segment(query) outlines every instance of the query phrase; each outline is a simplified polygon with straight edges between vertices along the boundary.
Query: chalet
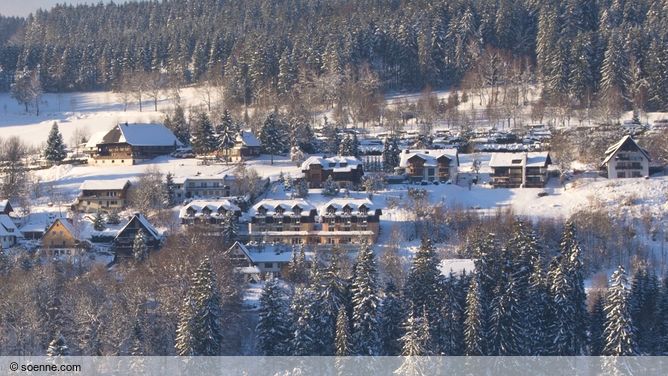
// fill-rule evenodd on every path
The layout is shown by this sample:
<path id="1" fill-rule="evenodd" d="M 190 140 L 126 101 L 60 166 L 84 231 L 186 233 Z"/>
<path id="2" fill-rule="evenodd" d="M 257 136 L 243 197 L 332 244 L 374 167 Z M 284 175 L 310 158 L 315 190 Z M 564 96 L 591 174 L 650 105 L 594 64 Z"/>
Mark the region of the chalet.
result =
<path id="1" fill-rule="evenodd" d="M 103 166 L 126 166 L 135 164 L 174 152 L 181 144 L 171 131 L 162 124 L 130 124 L 126 123 L 117 125 L 100 138 L 97 134 L 85 147 L 89 154 L 89 164 Z"/>
<path id="2" fill-rule="evenodd" d="M 548 152 L 523 152 L 521 153 L 493 153 L 490 160 L 489 165 L 492 170 L 491 179 L 491 184 L 495 187 L 516 188 L 520 187 L 529 188 L 537 188 L 544 187 L 548 179 L 548 166 L 552 163 Z"/>
<path id="3" fill-rule="evenodd" d="M 143 230 L 146 236 L 146 243 L 149 249 L 158 249 L 162 241 L 162 236 L 148 220 L 141 214 L 137 213 L 130 219 L 128 223 L 119 230 L 113 241 L 113 248 L 115 251 L 117 257 L 132 257 L 132 249 L 135 238 L 139 230 Z"/>
<path id="4" fill-rule="evenodd" d="M 377 207 L 368 199 L 360 199 L 338 198 L 330 201 L 319 208 L 321 226 L 321 230 L 314 234 L 314 243 L 322 245 L 338 245 L 345 246 L 358 243 L 364 241 L 372 245 L 377 239 L 379 232 L 379 218 L 382 213 L 381 209 Z"/>
<path id="5" fill-rule="evenodd" d="M 226 199 L 221 200 L 194 200 L 182 207 L 179 214 L 179 218 L 182 224 L 190 225 L 191 224 L 223 224 L 228 213 L 233 213 L 236 221 L 241 214 L 241 210 L 237 205 Z"/>
<path id="6" fill-rule="evenodd" d="M 118 211 L 125 207 L 130 183 L 128 179 L 118 179 L 114 180 L 85 180 L 80 187 L 80 193 L 72 206 L 72 211 L 83 212 L 96 212 L 100 211 L 105 212 Z"/>
<path id="7" fill-rule="evenodd" d="M 601 164 L 601 168 L 606 170 L 608 178 L 632 178 L 645 177 L 649 176 L 649 165 L 651 160 L 647 151 L 640 147 L 631 136 L 627 135 L 606 150 L 605 154 L 605 158 Z"/>
<path id="8" fill-rule="evenodd" d="M 9 201 L 10 200 L 0 200 L 0 214 L 4 214 L 9 215 L 12 211 L 13 213 L 13 209 Z"/>
<path id="9" fill-rule="evenodd" d="M 0 214 L 0 249 L 5 249 L 10 248 L 17 244 L 17 239 L 21 237 L 21 233 L 20 233 L 12 219 L 6 214 Z"/>
<path id="10" fill-rule="evenodd" d="M 359 184 L 364 174 L 363 167 L 363 162 L 356 158 L 351 156 L 337 156 L 328 158 L 313 156 L 307 159 L 302 163 L 301 167 L 310 188 L 322 188 L 325 181 L 331 176 L 334 181 L 341 187 Z"/>
<path id="11" fill-rule="evenodd" d="M 229 159 L 233 161 L 238 161 L 259 156 L 261 153 L 261 147 L 262 145 L 259 139 L 249 130 L 241 130 L 237 135 L 234 146 L 229 153 Z"/>
<path id="12" fill-rule="evenodd" d="M 45 232 L 41 239 L 41 245 L 40 250 L 43 256 L 52 257 L 64 257 L 78 255 L 82 254 L 89 246 L 87 242 L 83 242 L 78 238 L 77 233 L 72 225 L 67 219 L 61 218 L 57 218 L 49 227 Z"/>
<path id="13" fill-rule="evenodd" d="M 400 162 L 399 167 L 408 178 L 412 181 L 438 181 L 443 182 L 456 179 L 459 162 L 458 153 L 457 149 L 434 149 L 432 150 L 403 150 L 400 156 Z"/>
<path id="14" fill-rule="evenodd" d="M 251 218 L 249 225 L 249 236 L 251 240 L 268 243 L 307 244 L 309 241 L 309 237 L 315 229 L 317 212 L 315 207 L 302 199 L 286 200 L 280 200 L 266 199 L 259 202 L 251 208 L 250 212 Z"/>
<path id="15" fill-rule="evenodd" d="M 27 240 L 40 240 L 44 234 L 54 221 L 58 219 L 66 220 L 66 212 L 59 211 L 37 211 L 29 213 L 21 219 L 21 224 L 19 227 L 22 237 Z"/>
<path id="16" fill-rule="evenodd" d="M 230 249 L 230 255 L 231 261 L 236 270 L 242 274 L 247 275 L 252 279 L 260 280 L 267 276 L 279 277 L 286 272 L 287 268 L 293 257 L 293 248 L 284 244 L 251 243 L 245 245 L 239 242 L 235 242 Z"/>

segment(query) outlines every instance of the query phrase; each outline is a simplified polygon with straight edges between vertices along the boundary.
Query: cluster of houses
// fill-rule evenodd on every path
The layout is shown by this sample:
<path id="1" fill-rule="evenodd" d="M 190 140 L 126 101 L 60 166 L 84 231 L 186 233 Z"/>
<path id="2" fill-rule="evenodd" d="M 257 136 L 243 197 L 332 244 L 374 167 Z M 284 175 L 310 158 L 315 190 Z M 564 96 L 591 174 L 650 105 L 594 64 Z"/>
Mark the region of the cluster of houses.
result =
<path id="1" fill-rule="evenodd" d="M 335 198 L 318 205 L 305 199 L 263 199 L 253 205 L 244 187 L 237 183 L 234 175 L 224 174 L 205 176 L 199 175 L 173 179 L 171 191 L 173 202 L 183 203 L 178 213 L 181 225 L 219 228 L 231 220 L 240 228 L 238 239 L 230 251 L 233 263 L 244 273 L 256 277 L 268 273 L 280 275 L 294 257 L 297 249 L 319 250 L 337 247 L 343 250 L 355 250 L 361 243 L 373 244 L 379 236 L 382 209 L 367 198 Z M 142 214 L 136 213 L 102 235 L 83 230 L 64 215 L 51 215 L 38 218 L 36 213 L 24 218 L 14 213 L 10 202 L 0 200 L 0 244 L 3 249 L 11 248 L 21 240 L 36 243 L 40 255 L 47 257 L 82 257 L 103 242 L 112 249 L 115 257 L 131 257 L 133 242 L 138 231 L 144 231 L 149 248 L 159 248 L 164 236 Z M 91 165 L 131 165 L 172 152 L 182 145 L 167 128 L 158 124 L 120 124 L 107 132 L 92 138 L 86 146 Z M 490 154 L 490 185 L 496 188 L 545 187 L 549 177 L 548 169 L 552 162 L 549 152 L 501 152 Z M 458 149 L 406 149 L 401 151 L 398 165 L 394 174 L 401 182 L 422 183 L 458 183 L 460 163 Z M 71 211 L 86 216 L 92 224 L 92 213 L 119 213 L 126 209 L 131 182 L 127 179 L 110 180 L 87 180 L 81 184 L 79 194 L 70 207 Z M 359 187 L 364 177 L 364 163 L 358 158 L 347 156 L 322 157 L 312 155 L 301 164 L 302 177 L 309 188 L 322 188 L 330 178 L 341 188 Z M 645 177 L 649 175 L 649 154 L 636 143 L 631 136 L 626 136 L 607 150 L 601 166 L 610 178 Z M 260 155 L 261 145 L 252 133 L 243 130 L 238 134 L 236 147 L 225 157 L 231 160 L 241 160 Z M 265 178 L 264 186 L 269 187 L 269 180 Z"/>

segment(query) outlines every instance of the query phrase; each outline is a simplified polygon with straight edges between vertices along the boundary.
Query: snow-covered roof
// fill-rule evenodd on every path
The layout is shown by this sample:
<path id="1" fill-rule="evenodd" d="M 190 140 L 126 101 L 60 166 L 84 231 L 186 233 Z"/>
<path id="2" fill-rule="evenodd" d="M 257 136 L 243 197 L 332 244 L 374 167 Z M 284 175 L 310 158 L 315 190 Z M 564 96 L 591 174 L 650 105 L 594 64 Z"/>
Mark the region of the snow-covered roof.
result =
<path id="1" fill-rule="evenodd" d="M 205 175 L 191 176 L 183 178 L 183 182 L 194 181 L 233 181 L 237 178 L 233 175 L 223 174 L 219 174 L 215 175 Z"/>
<path id="2" fill-rule="evenodd" d="M 117 237 L 124 232 L 133 220 L 138 220 L 146 230 L 149 236 L 151 236 L 156 239 L 160 239 L 161 237 L 160 233 L 155 228 L 141 213 L 136 213 L 118 232 Z"/>
<path id="3" fill-rule="evenodd" d="M 86 150 L 87 149 L 96 149 L 98 144 L 100 144 L 104 142 L 104 137 L 111 131 L 101 131 L 93 134 L 91 136 L 85 145 Z"/>
<path id="4" fill-rule="evenodd" d="M 129 185 L 130 183 L 128 179 L 113 179 L 111 180 L 86 180 L 81 184 L 80 189 L 81 191 L 86 190 L 101 190 L 105 191 L 112 190 L 121 190 L 125 189 L 126 185 Z"/>
<path id="5" fill-rule="evenodd" d="M 106 133 L 100 143 L 127 143 L 134 146 L 182 146 L 182 144 L 167 127 L 161 124 L 130 124 L 124 123 L 118 125 Z"/>
<path id="6" fill-rule="evenodd" d="M 237 248 L 245 254 L 246 256 L 253 264 L 269 262 L 284 263 L 288 263 L 292 260 L 293 248 L 284 244 L 270 244 L 266 243 L 256 244 L 246 244 L 236 241 L 231 248 Z"/>
<path id="7" fill-rule="evenodd" d="M 326 158 L 318 156 L 311 156 L 304 161 L 301 166 L 302 170 L 308 170 L 311 165 L 321 165 L 323 169 L 330 169 L 336 172 L 343 172 L 352 171 L 353 169 L 357 169 L 358 166 L 363 164 L 363 162 L 355 157 L 351 156 L 337 156 Z"/>
<path id="8" fill-rule="evenodd" d="M 4 214 L 0 214 L 0 236 L 20 236 L 20 235 L 16 226 L 12 219 L 8 215 Z"/>
<path id="9" fill-rule="evenodd" d="M 318 208 L 321 215 L 325 215 L 330 214 L 327 209 L 334 208 L 334 214 L 343 214 L 343 210 L 346 206 L 350 208 L 352 215 L 358 215 L 360 207 L 365 206 L 369 211 L 373 211 L 379 209 L 372 201 L 366 198 L 362 199 L 340 198 L 336 198 L 331 200 Z"/>
<path id="10" fill-rule="evenodd" d="M 55 212 L 48 212 L 42 211 L 40 212 L 35 212 L 31 213 L 27 216 L 24 224 L 20 228 L 21 233 L 44 233 L 47 228 L 54 221 L 59 218 L 66 218 L 65 213 Z"/>
<path id="11" fill-rule="evenodd" d="M 221 208 L 226 211 L 239 212 L 242 210 L 237 206 L 228 200 L 224 199 L 222 200 L 194 200 L 182 207 L 179 213 L 179 217 L 182 218 L 189 217 L 188 211 L 191 210 L 195 212 L 195 214 L 202 213 L 203 209 L 208 208 L 212 212 L 211 216 L 217 216 L 218 212 Z"/>
<path id="12" fill-rule="evenodd" d="M 545 167 L 551 163 L 549 152 L 531 152 L 525 153 L 521 152 L 519 153 L 492 153 L 489 164 L 490 168 L 501 167 L 520 167 L 524 166 L 529 167 Z"/>
<path id="13" fill-rule="evenodd" d="M 6 208 L 9 204 L 9 200 L 5 200 L 0 200 L 0 212 L 4 212 Z"/>
<path id="14" fill-rule="evenodd" d="M 294 208 L 298 207 L 302 210 L 301 215 L 304 216 L 308 216 L 312 210 L 315 210 L 315 207 L 303 199 L 282 200 L 272 199 L 264 199 L 254 205 L 250 211 L 251 216 L 257 215 L 260 208 L 263 207 L 266 211 L 266 215 L 275 215 L 278 208 L 282 208 L 284 212 L 284 215 L 294 215 L 293 210 Z"/>
<path id="15" fill-rule="evenodd" d="M 402 150 L 400 157 L 400 167 L 404 168 L 408 167 L 408 160 L 416 156 L 417 156 L 425 161 L 424 166 L 438 166 L 437 160 L 445 155 L 450 161 L 448 166 L 458 166 L 459 164 L 457 149 L 417 149 L 419 150 L 412 149 Z"/>
<path id="16" fill-rule="evenodd" d="M 56 219 L 49 227 L 46 231 L 47 233 L 56 223 L 60 223 L 72 236 L 76 236 L 76 233 L 73 226 L 72 225 L 66 218 L 56 218 Z"/>
<path id="17" fill-rule="evenodd" d="M 606 156 L 604 160 L 601 165 L 606 165 L 616 154 L 622 147 L 626 145 L 626 146 L 630 145 L 638 150 L 646 157 L 648 161 L 651 161 L 648 152 L 639 146 L 636 142 L 630 135 L 626 135 L 620 140 L 616 143 L 609 147 L 605 152 Z"/>
<path id="18" fill-rule="evenodd" d="M 237 144 L 248 147 L 260 147 L 261 143 L 257 137 L 249 130 L 242 130 L 237 134 L 236 141 Z"/>

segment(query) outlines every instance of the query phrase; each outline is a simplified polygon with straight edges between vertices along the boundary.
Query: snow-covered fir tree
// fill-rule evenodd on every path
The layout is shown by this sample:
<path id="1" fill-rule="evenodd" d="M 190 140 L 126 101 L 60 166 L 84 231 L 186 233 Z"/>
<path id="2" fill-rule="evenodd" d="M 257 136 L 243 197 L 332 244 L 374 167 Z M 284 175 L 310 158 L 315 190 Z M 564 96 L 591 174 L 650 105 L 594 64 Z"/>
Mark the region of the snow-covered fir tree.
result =
<path id="1" fill-rule="evenodd" d="M 404 306 L 403 301 L 399 295 L 394 284 L 388 283 L 385 289 L 385 298 L 382 300 L 379 315 L 379 334 L 381 346 L 381 355 L 388 356 L 398 356 L 401 352 L 402 348 L 402 344 L 400 340 L 403 335 L 403 328 L 404 316 L 406 307 Z"/>
<path id="2" fill-rule="evenodd" d="M 231 244 L 235 241 L 237 237 L 239 232 L 238 225 L 238 219 L 236 214 L 233 211 L 229 210 L 225 214 L 223 221 L 222 231 L 223 241 L 227 244 Z"/>
<path id="3" fill-rule="evenodd" d="M 397 138 L 393 136 L 385 139 L 383 143 L 382 159 L 382 163 L 383 171 L 387 173 L 393 173 L 395 168 L 399 166 L 400 162 L 400 154 L 401 152 L 399 148 Z"/>
<path id="4" fill-rule="evenodd" d="M 335 349 L 335 356 L 348 356 L 352 354 L 351 334 L 350 333 L 348 316 L 345 308 L 341 308 L 337 316 L 336 326 Z"/>
<path id="5" fill-rule="evenodd" d="M 164 120 L 164 125 L 171 130 L 177 139 L 185 145 L 190 144 L 190 132 L 189 128 L 184 112 L 183 108 L 179 105 L 177 105 L 172 116 L 167 115 Z"/>
<path id="6" fill-rule="evenodd" d="M 359 157 L 360 154 L 359 149 L 359 142 L 357 138 L 356 133 L 353 133 L 353 135 L 347 134 L 343 139 L 339 147 L 338 154 L 342 156 L 350 156 Z"/>
<path id="7" fill-rule="evenodd" d="M 271 155 L 271 163 L 273 166 L 274 156 L 283 152 L 284 152 L 287 147 L 287 136 L 284 125 L 277 113 L 272 112 L 266 118 L 260 130 L 260 139 L 264 152 Z"/>
<path id="8" fill-rule="evenodd" d="M 328 196 L 335 196 L 337 195 L 339 191 L 339 187 L 337 183 L 333 180 L 332 175 L 328 176 L 328 177 L 323 184 L 322 193 L 323 195 Z"/>
<path id="9" fill-rule="evenodd" d="M 194 153 L 201 155 L 207 155 L 217 150 L 218 144 L 215 137 L 213 127 L 207 113 L 201 112 L 196 114 L 192 126 L 190 142 Z"/>
<path id="10" fill-rule="evenodd" d="M 656 334 L 659 330 L 658 306 L 660 293 L 658 279 L 654 273 L 648 271 L 646 265 L 637 269 L 632 278 L 629 300 L 629 305 L 632 321 L 635 325 L 637 329 L 637 340 L 639 352 L 644 355 L 660 355 L 660 347 L 661 339 Z"/>
<path id="11" fill-rule="evenodd" d="M 93 228 L 97 231 L 103 231 L 105 228 L 105 222 L 100 212 L 97 212 L 94 218 L 93 224 Z"/>
<path id="12" fill-rule="evenodd" d="M 349 305 L 349 298 L 347 295 L 348 285 L 348 281 L 342 277 L 340 265 L 340 251 L 332 250 L 328 266 L 320 275 L 311 278 L 311 283 L 317 298 L 314 309 L 316 316 L 316 346 L 317 354 L 331 356 L 334 352 L 334 348 L 336 317 L 339 310 Z"/>
<path id="13" fill-rule="evenodd" d="M 411 307 L 407 318 L 404 324 L 404 334 L 401 339 L 402 345 L 401 355 L 405 357 L 400 368 L 395 371 L 395 374 L 406 375 L 420 375 L 429 374 L 426 368 L 425 359 L 417 358 L 422 356 L 431 355 L 432 342 L 430 336 L 430 325 L 427 318 L 426 309 L 420 310 L 415 307 Z M 422 314 L 418 313 L 422 310 Z"/>
<path id="14" fill-rule="evenodd" d="M 65 159 L 67 155 L 64 142 L 61 134 L 59 130 L 57 122 L 52 123 L 52 127 L 47 139 L 46 147 L 44 151 L 44 158 L 48 161 L 54 163 L 58 163 Z"/>
<path id="15" fill-rule="evenodd" d="M 476 273 L 471 281 L 467 294 L 466 301 L 466 306 L 464 328 L 465 355 L 470 356 L 480 356 L 486 354 L 487 337 L 488 339 L 486 320 L 481 302 L 482 302 L 478 275 Z"/>
<path id="16" fill-rule="evenodd" d="M 604 344 L 602 354 L 608 356 L 629 356 L 638 355 L 638 351 L 636 339 L 636 329 L 632 320 L 629 304 L 629 293 L 627 277 L 624 268 L 620 265 L 613 273 L 610 279 L 604 310 L 606 314 L 606 319 L 603 337 Z"/>
<path id="17" fill-rule="evenodd" d="M 295 187 L 295 191 L 294 193 L 295 197 L 301 198 L 305 198 L 308 196 L 309 192 L 308 184 L 307 180 L 302 178 L 297 183 Z"/>
<path id="18" fill-rule="evenodd" d="M 592 298 L 593 300 L 591 312 L 589 314 L 589 355 L 594 356 L 601 356 L 602 354 L 604 342 L 603 334 L 606 317 L 604 309 L 604 296 L 600 293 L 595 293 Z"/>
<path id="19" fill-rule="evenodd" d="M 314 309 L 316 296 L 310 289 L 302 287 L 297 287 L 291 301 L 290 310 L 290 318 L 292 336 L 289 354 L 293 356 L 320 355 L 316 352 L 318 339 L 316 337 L 318 334 L 317 327 L 319 324 L 319 317 L 320 313 Z"/>
<path id="20" fill-rule="evenodd" d="M 179 314 L 179 322 L 175 347 L 179 356 L 217 356 L 221 354 L 223 341 L 223 334 L 221 322 L 222 316 L 220 294 L 216 282 L 216 277 L 212 270 L 210 260 L 206 257 L 201 263 L 193 275 L 190 288 L 184 300 L 184 304 Z"/>
<path id="21" fill-rule="evenodd" d="M 464 326 L 463 326 L 465 314 L 464 299 L 466 285 L 461 283 L 451 270 L 448 278 L 442 280 L 441 292 L 443 290 L 443 305 L 441 309 L 441 323 L 437 337 L 432 339 L 437 342 L 443 354 L 453 356 L 464 355 Z"/>
<path id="22" fill-rule="evenodd" d="M 288 307 L 285 293 L 279 284 L 278 279 L 272 279 L 267 281 L 260 297 L 260 308 L 258 312 L 258 323 L 256 329 L 259 343 L 258 346 L 262 354 L 267 356 L 284 355 L 288 355 L 289 342 L 290 338 L 288 316 Z"/>
<path id="23" fill-rule="evenodd" d="M 136 234 L 134 239 L 132 248 L 133 256 L 136 261 L 141 262 L 145 260 L 148 256 L 148 249 L 146 232 L 141 228 Z"/>
<path id="24" fill-rule="evenodd" d="M 220 121 L 215 130 L 216 133 L 217 149 L 222 152 L 226 162 L 229 160 L 229 154 L 231 150 L 235 145 L 236 137 L 238 133 L 237 127 L 228 110 L 225 109 L 221 117 Z"/>
<path id="25" fill-rule="evenodd" d="M 490 338 L 489 345 L 489 355 L 504 356 L 518 356 L 526 353 L 527 346 L 523 323 L 526 318 L 521 309 L 521 304 L 518 298 L 517 287 L 512 274 L 508 265 L 502 273 L 501 278 L 498 282 L 492 301 L 490 316 L 489 334 Z"/>
<path id="26" fill-rule="evenodd" d="M 380 299 L 378 295 L 377 276 L 377 269 L 375 259 L 372 248 L 367 243 L 363 243 L 359 250 L 354 272 L 354 278 L 352 282 L 352 302 L 353 306 L 352 329 L 352 339 L 354 352 L 359 355 L 377 355 L 380 347 L 378 332 L 379 327 L 378 322 L 378 308 Z"/>

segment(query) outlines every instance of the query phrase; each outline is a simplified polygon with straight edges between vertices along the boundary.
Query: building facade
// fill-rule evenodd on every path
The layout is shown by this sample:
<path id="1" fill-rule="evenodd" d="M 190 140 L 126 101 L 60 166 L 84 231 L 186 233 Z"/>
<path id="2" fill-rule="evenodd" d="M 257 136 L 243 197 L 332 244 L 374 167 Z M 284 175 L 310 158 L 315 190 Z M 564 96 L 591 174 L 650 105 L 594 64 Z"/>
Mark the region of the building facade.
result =
<path id="1" fill-rule="evenodd" d="M 118 180 L 87 180 L 80 186 L 80 193 L 72 206 L 72 211 L 83 212 L 112 212 L 122 210 L 126 205 L 130 184 L 129 180 L 122 179 Z"/>
<path id="2" fill-rule="evenodd" d="M 194 200 L 182 207 L 179 213 L 179 217 L 181 224 L 188 225 L 197 224 L 220 225 L 224 223 L 228 214 L 229 213 L 233 213 L 236 222 L 241 215 L 241 210 L 237 205 L 226 199 L 222 200 Z"/>
<path id="3" fill-rule="evenodd" d="M 607 149 L 605 157 L 600 167 L 606 170 L 608 178 L 612 179 L 621 178 L 637 178 L 649 176 L 649 165 L 651 161 L 648 152 L 639 146 L 631 136 L 625 136 L 619 141 Z"/>
<path id="4" fill-rule="evenodd" d="M 491 179 L 491 184 L 496 188 L 502 187 L 505 188 L 541 188 L 545 186 L 548 180 L 548 166 L 552 163 L 548 152 L 530 152 L 526 153 L 493 153 L 490 160 L 489 165 L 492 170 Z"/>
<path id="5" fill-rule="evenodd" d="M 364 175 L 363 162 L 355 157 L 347 156 L 339 156 L 327 158 L 312 156 L 307 159 L 302 163 L 301 168 L 305 178 L 310 188 L 322 188 L 324 183 L 330 176 L 341 187 L 354 186 L 360 184 L 361 180 Z"/>
<path id="6" fill-rule="evenodd" d="M 0 249 L 7 249 L 12 247 L 17 244 L 17 239 L 21 237 L 21 234 L 12 219 L 8 215 L 3 213 L 4 214 L 0 214 Z"/>
<path id="7" fill-rule="evenodd" d="M 459 164 L 458 151 L 453 149 L 412 150 L 408 149 L 401 152 L 399 168 L 406 176 L 409 180 L 414 182 L 421 181 L 434 181 L 445 182 L 449 180 L 456 180 Z"/>

